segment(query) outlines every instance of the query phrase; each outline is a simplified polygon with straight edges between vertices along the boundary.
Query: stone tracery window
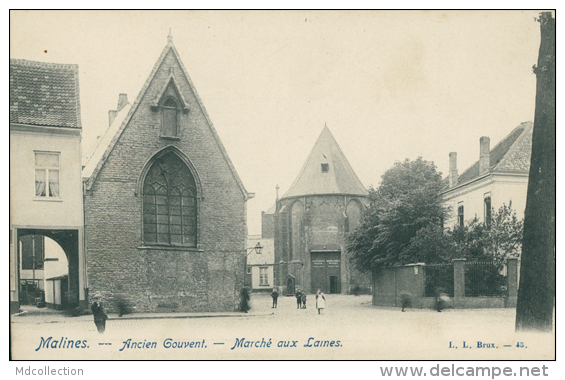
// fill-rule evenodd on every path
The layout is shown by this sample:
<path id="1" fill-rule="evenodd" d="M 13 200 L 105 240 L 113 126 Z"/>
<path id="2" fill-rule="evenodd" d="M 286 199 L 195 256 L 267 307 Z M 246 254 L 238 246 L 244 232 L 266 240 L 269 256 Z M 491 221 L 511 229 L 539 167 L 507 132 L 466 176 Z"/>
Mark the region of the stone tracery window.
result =
<path id="1" fill-rule="evenodd" d="M 146 244 L 180 245 L 194 247 L 196 246 L 197 226 L 197 194 L 195 181 L 187 165 L 174 153 L 169 153 L 154 162 L 147 173 L 143 187 L 143 237 Z"/>

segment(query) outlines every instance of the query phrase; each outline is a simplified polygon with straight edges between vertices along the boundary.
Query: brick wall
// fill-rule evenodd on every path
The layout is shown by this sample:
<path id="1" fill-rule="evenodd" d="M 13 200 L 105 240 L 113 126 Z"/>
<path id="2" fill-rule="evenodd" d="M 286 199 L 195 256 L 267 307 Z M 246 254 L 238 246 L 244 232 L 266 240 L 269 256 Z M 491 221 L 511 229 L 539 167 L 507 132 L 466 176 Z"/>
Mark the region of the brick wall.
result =
<path id="1" fill-rule="evenodd" d="M 144 94 L 138 98 L 139 104 L 85 197 L 85 239 L 89 293 L 91 297 L 99 295 L 109 311 L 116 310 L 117 297 L 124 298 L 139 311 L 234 311 L 243 282 L 245 259 L 246 217 L 244 194 L 219 145 L 173 51 L 169 50 L 161 65 L 148 85 Z M 190 160 L 202 191 L 198 195 L 198 248 L 170 248 L 142 247 L 142 194 L 136 194 L 138 182 L 146 164 L 155 154 L 169 146 Z M 167 81 L 171 66 L 180 91 L 190 109 L 188 113 L 179 113 L 179 140 L 161 138 L 161 113 L 151 109 L 151 105 Z"/>

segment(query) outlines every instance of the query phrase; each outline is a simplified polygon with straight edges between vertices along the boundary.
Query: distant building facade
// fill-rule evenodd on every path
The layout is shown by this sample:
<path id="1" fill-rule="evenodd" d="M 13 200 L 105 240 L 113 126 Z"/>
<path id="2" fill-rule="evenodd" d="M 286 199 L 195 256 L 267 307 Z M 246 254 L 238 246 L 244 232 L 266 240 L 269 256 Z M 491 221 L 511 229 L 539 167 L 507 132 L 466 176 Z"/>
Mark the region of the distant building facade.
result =
<path id="1" fill-rule="evenodd" d="M 83 239 L 83 203 L 81 173 L 81 126 L 78 69 L 78 65 L 49 63 L 10 59 L 10 272 L 10 303 L 12 312 L 19 310 L 19 305 L 32 303 L 33 291 L 37 294 L 45 290 L 45 277 L 51 264 L 48 259 L 61 259 L 68 278 L 62 302 L 70 308 L 84 307 L 86 298 L 86 281 Z M 49 249 L 52 243 L 65 254 L 60 257 L 49 257 Z"/>
<path id="2" fill-rule="evenodd" d="M 249 197 L 217 134 L 169 36 L 167 44 L 135 101 L 130 105 L 122 93 L 116 110 L 109 113 L 110 125 L 83 170 L 85 190 L 85 243 L 88 253 L 87 262 L 89 294 L 101 299 L 108 310 L 115 310 L 118 300 L 123 299 L 136 307 L 136 311 L 158 312 L 183 311 L 232 311 L 236 307 L 240 291 L 244 284 L 247 227 L 246 222 L 246 202 Z"/>
<path id="3" fill-rule="evenodd" d="M 508 205 L 512 201 L 512 207 L 516 212 L 518 218 L 523 218 L 525 210 L 531 154 L 533 123 L 525 122 L 517 127 L 493 148 L 490 150 L 490 138 L 481 136 L 480 143 L 480 156 L 478 161 L 459 175 L 457 168 L 457 153 L 453 152 L 449 154 L 450 164 L 450 171 L 448 176 L 445 180 L 445 186 L 442 192 L 444 205 L 450 207 L 451 213 L 444 225 L 450 228 L 454 226 L 463 224 L 475 218 L 483 222 L 489 222 L 491 215 L 492 209 L 497 210 L 504 204 Z"/>
<path id="4" fill-rule="evenodd" d="M 251 248 L 257 246 L 258 243 L 262 247 L 260 255 L 253 249 L 249 249 L 247 257 L 246 286 L 249 286 L 253 292 L 268 291 L 272 291 L 274 284 L 274 238 L 264 238 L 260 235 L 249 235 L 247 241 L 247 247 Z"/>
<path id="5" fill-rule="evenodd" d="M 350 263 L 345 241 L 347 234 L 360 224 L 368 202 L 367 197 L 368 193 L 358 178 L 326 125 L 320 135 L 298 176 L 287 192 L 277 201 L 274 209 L 262 214 L 264 235 L 273 233 L 275 254 L 274 264 L 275 285 L 281 288 L 283 293 L 289 295 L 299 289 L 313 294 L 318 288 L 327 293 L 338 293 L 347 294 L 356 286 L 370 287 L 370 276 L 356 271 Z"/>

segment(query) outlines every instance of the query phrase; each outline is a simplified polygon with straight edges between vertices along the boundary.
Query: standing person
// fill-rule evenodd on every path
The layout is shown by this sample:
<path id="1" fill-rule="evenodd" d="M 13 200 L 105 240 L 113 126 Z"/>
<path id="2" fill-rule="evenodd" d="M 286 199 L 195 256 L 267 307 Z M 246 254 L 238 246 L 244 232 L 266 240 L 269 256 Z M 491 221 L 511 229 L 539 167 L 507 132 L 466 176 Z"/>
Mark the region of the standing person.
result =
<path id="1" fill-rule="evenodd" d="M 273 288 L 271 295 L 273 301 L 272 308 L 277 308 L 277 303 L 279 294 L 278 293 L 276 289 L 277 288 Z"/>
<path id="2" fill-rule="evenodd" d="M 318 314 L 321 314 L 321 309 L 324 309 L 325 307 L 325 296 L 321 289 L 318 289 L 316 295 L 316 307 L 318 310 Z"/>
<path id="3" fill-rule="evenodd" d="M 302 308 L 305 309 L 306 309 L 306 306 L 307 296 L 305 291 L 303 291 L 301 296 Z"/>
<path id="4" fill-rule="evenodd" d="M 300 289 L 298 289 L 295 295 L 297 302 L 297 309 L 301 308 L 302 293 Z"/>
<path id="5" fill-rule="evenodd" d="M 241 297 L 240 304 L 240 310 L 243 312 L 248 313 L 248 311 L 251 307 L 250 306 L 250 298 L 248 290 L 246 287 L 243 287 L 240 294 L 240 299 Z"/>
<path id="6" fill-rule="evenodd" d="M 104 311 L 102 304 L 98 301 L 96 301 L 92 303 L 91 308 L 93 315 L 95 324 L 99 333 L 104 333 L 106 321 L 108 318 Z"/>

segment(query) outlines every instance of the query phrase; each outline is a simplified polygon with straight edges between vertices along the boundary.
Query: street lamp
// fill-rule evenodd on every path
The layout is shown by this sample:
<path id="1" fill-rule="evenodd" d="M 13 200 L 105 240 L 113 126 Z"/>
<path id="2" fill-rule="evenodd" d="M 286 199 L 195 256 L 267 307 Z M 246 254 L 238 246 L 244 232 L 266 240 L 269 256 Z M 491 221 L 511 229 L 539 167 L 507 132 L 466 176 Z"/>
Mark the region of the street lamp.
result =
<path id="1" fill-rule="evenodd" d="M 251 251 L 248 253 L 247 254 L 248 257 L 253 251 L 254 250 L 256 254 L 260 255 L 262 252 L 263 247 L 259 241 L 254 247 L 252 247 L 246 248 L 246 251 L 249 250 Z"/>

